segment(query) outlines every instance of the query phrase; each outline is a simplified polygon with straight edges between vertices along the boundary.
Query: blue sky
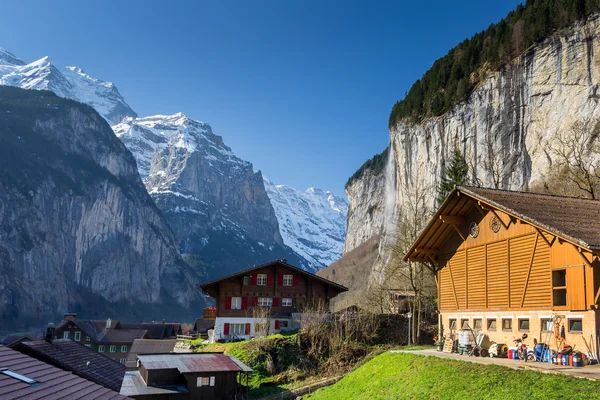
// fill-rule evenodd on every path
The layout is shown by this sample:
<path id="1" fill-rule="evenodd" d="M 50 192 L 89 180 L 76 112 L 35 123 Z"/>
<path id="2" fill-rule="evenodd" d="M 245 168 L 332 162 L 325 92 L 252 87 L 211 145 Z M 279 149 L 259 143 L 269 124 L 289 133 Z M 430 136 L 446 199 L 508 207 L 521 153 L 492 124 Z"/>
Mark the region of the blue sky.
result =
<path id="1" fill-rule="evenodd" d="M 391 107 L 430 66 L 456 44 L 502 18 L 520 2 L 516 0 L 483 1 L 479 0 L 363 1 L 344 0 L 170 1 L 115 1 L 90 2 L 30 0 L 3 3 L 0 19 L 0 45 L 29 63 L 48 54 L 58 66 L 77 65 L 94 77 L 114 82 L 130 105 L 140 116 L 184 112 L 193 118 L 209 123 L 238 156 L 251 162 L 276 183 L 288 184 L 302 190 L 313 185 L 342 195 L 346 179 L 368 159 L 385 148 L 389 140 L 387 123 Z"/>

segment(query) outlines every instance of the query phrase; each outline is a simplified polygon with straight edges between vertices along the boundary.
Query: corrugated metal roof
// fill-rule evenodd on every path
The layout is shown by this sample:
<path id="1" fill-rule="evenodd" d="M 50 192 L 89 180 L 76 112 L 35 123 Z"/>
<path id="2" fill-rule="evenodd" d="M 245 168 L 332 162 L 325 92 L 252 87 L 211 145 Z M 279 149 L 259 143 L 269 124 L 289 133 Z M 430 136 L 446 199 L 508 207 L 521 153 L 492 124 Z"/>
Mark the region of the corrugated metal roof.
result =
<path id="1" fill-rule="evenodd" d="M 130 349 L 127 357 L 126 364 L 127 368 L 135 368 L 137 363 L 137 355 L 147 354 L 151 354 L 172 353 L 176 344 L 176 339 L 165 339 L 161 340 L 151 339 L 136 339 Z"/>
<path id="2" fill-rule="evenodd" d="M 120 393 L 127 396 L 146 395 L 164 395 L 182 393 L 186 393 L 188 392 L 187 388 L 183 385 L 153 386 L 147 386 L 138 371 L 130 371 L 126 373 Z"/>
<path id="3" fill-rule="evenodd" d="M 14 400 L 21 399 L 34 400 L 41 399 L 48 400 L 52 399 L 113 400 L 127 399 L 127 397 L 76 375 L 40 361 L 4 346 L 0 344 L 0 368 L 6 368 L 16 373 L 36 380 L 36 383 L 29 384 L 4 374 L 0 373 L 0 400 Z"/>
<path id="4" fill-rule="evenodd" d="M 138 358 L 147 370 L 162 369 L 178 369 L 180 373 L 224 372 L 229 371 L 242 371 L 249 372 L 252 370 L 238 360 L 233 361 L 231 357 L 220 353 L 194 353 L 192 354 L 169 354 L 147 355 L 138 355 Z"/>

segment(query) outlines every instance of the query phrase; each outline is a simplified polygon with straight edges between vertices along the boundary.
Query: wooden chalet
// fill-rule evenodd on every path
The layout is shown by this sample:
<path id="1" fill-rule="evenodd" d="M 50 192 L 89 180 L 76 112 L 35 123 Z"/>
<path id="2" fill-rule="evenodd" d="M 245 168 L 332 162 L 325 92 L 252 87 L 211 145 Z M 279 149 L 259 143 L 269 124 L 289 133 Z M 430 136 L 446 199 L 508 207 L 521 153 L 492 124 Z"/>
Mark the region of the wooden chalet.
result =
<path id="1" fill-rule="evenodd" d="M 553 350 L 567 343 L 584 352 L 597 352 L 600 317 L 598 309 L 600 294 L 600 201 L 511 191 L 464 187 L 457 187 L 446 199 L 422 233 L 405 255 L 405 260 L 431 263 L 437 268 L 438 304 L 441 323 L 446 337 L 460 329 L 469 328 L 488 334 L 491 340 L 512 345 L 512 339 L 527 332 L 532 345 L 533 338 L 550 345 Z"/>
<path id="2" fill-rule="evenodd" d="M 294 321 L 293 314 L 299 313 L 308 308 L 319 306 L 327 310 L 331 299 L 340 293 L 349 290 L 343 286 L 288 264 L 284 259 L 256 266 L 225 277 L 202 284 L 200 289 L 216 299 L 216 317 L 214 328 L 214 339 L 246 339 L 266 333 L 273 333 L 293 329 Z"/>

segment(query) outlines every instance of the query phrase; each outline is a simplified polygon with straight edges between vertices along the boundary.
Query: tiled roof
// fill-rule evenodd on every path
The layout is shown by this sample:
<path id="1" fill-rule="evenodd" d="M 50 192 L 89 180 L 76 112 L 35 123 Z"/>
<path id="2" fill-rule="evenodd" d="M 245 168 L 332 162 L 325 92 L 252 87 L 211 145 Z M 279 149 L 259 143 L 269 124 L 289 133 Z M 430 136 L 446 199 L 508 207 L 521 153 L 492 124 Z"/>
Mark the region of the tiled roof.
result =
<path id="1" fill-rule="evenodd" d="M 128 398 L 120 394 L 69 372 L 50 365 L 4 346 L 0 345 L 0 369 L 7 369 L 18 374 L 35 380 L 35 383 L 27 383 L 0 372 L 0 399 L 5 400 L 12 400 L 23 399 L 32 400 L 43 399 L 48 400 L 52 399 L 71 400 L 79 399 L 84 400 L 118 400 Z"/>
<path id="2" fill-rule="evenodd" d="M 40 333 L 37 333 L 33 334 L 29 334 L 21 335 L 17 334 L 8 336 L 3 340 L 1 344 L 10 347 L 14 344 L 24 341 L 39 340 L 43 338 L 43 335 Z"/>
<path id="3" fill-rule="evenodd" d="M 600 201 L 587 199 L 522 192 L 503 190 L 468 187 L 457 187 L 459 191 L 487 201 L 489 204 L 556 234 L 561 237 L 568 239 L 588 248 L 600 248 Z"/>
<path id="4" fill-rule="evenodd" d="M 174 369 L 178 369 L 180 373 L 224 372 L 231 371 L 244 371 L 243 367 L 250 369 L 238 360 L 233 361 L 231 357 L 220 353 L 193 353 L 189 354 L 137 355 L 146 370 Z"/>
<path id="5" fill-rule="evenodd" d="M 57 328 L 57 330 L 62 328 L 69 323 L 73 323 L 82 330 L 85 334 L 89 336 L 97 343 L 131 344 L 136 339 L 144 338 L 148 335 L 146 330 L 140 329 L 123 329 L 119 321 L 112 320 L 111 329 L 106 329 L 106 321 L 102 320 L 64 320 Z"/>
<path id="6" fill-rule="evenodd" d="M 136 339 L 130 349 L 127 358 L 126 365 L 128 368 L 132 368 L 136 367 L 137 359 L 137 355 L 146 354 L 152 354 L 169 353 L 173 352 L 176 343 L 176 339 L 164 339 L 160 340 L 150 339 Z"/>
<path id="7" fill-rule="evenodd" d="M 85 346 L 75 341 L 67 339 L 57 339 L 50 343 L 42 340 L 22 343 L 18 349 L 33 357 L 63 369 L 71 371 L 84 378 L 90 380 L 119 393 L 125 371 L 125 366 L 112 359 Z"/>
<path id="8" fill-rule="evenodd" d="M 173 331 L 173 324 L 168 324 L 159 322 L 153 323 L 145 323 L 122 323 L 121 326 L 122 329 L 130 329 L 147 330 L 149 335 L 151 339 L 159 339 L 168 338 L 177 335 L 172 333 Z"/>
<path id="9" fill-rule="evenodd" d="M 215 320 L 206 320 L 202 319 L 198 318 L 200 319 L 196 319 L 194 326 L 194 330 L 198 333 L 202 332 L 206 332 L 210 329 L 213 329 L 215 325 Z"/>

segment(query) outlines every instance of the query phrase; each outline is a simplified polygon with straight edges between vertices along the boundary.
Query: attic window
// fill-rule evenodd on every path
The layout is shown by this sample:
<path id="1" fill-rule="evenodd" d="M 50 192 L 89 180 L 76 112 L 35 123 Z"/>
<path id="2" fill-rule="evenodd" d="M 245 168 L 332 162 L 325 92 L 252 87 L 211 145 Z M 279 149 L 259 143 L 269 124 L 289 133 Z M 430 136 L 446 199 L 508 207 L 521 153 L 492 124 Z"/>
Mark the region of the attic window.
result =
<path id="1" fill-rule="evenodd" d="M 34 379 L 30 378 L 7 369 L 0 371 L 3 374 L 13 378 L 19 380 L 28 384 L 33 384 L 38 382 Z"/>

